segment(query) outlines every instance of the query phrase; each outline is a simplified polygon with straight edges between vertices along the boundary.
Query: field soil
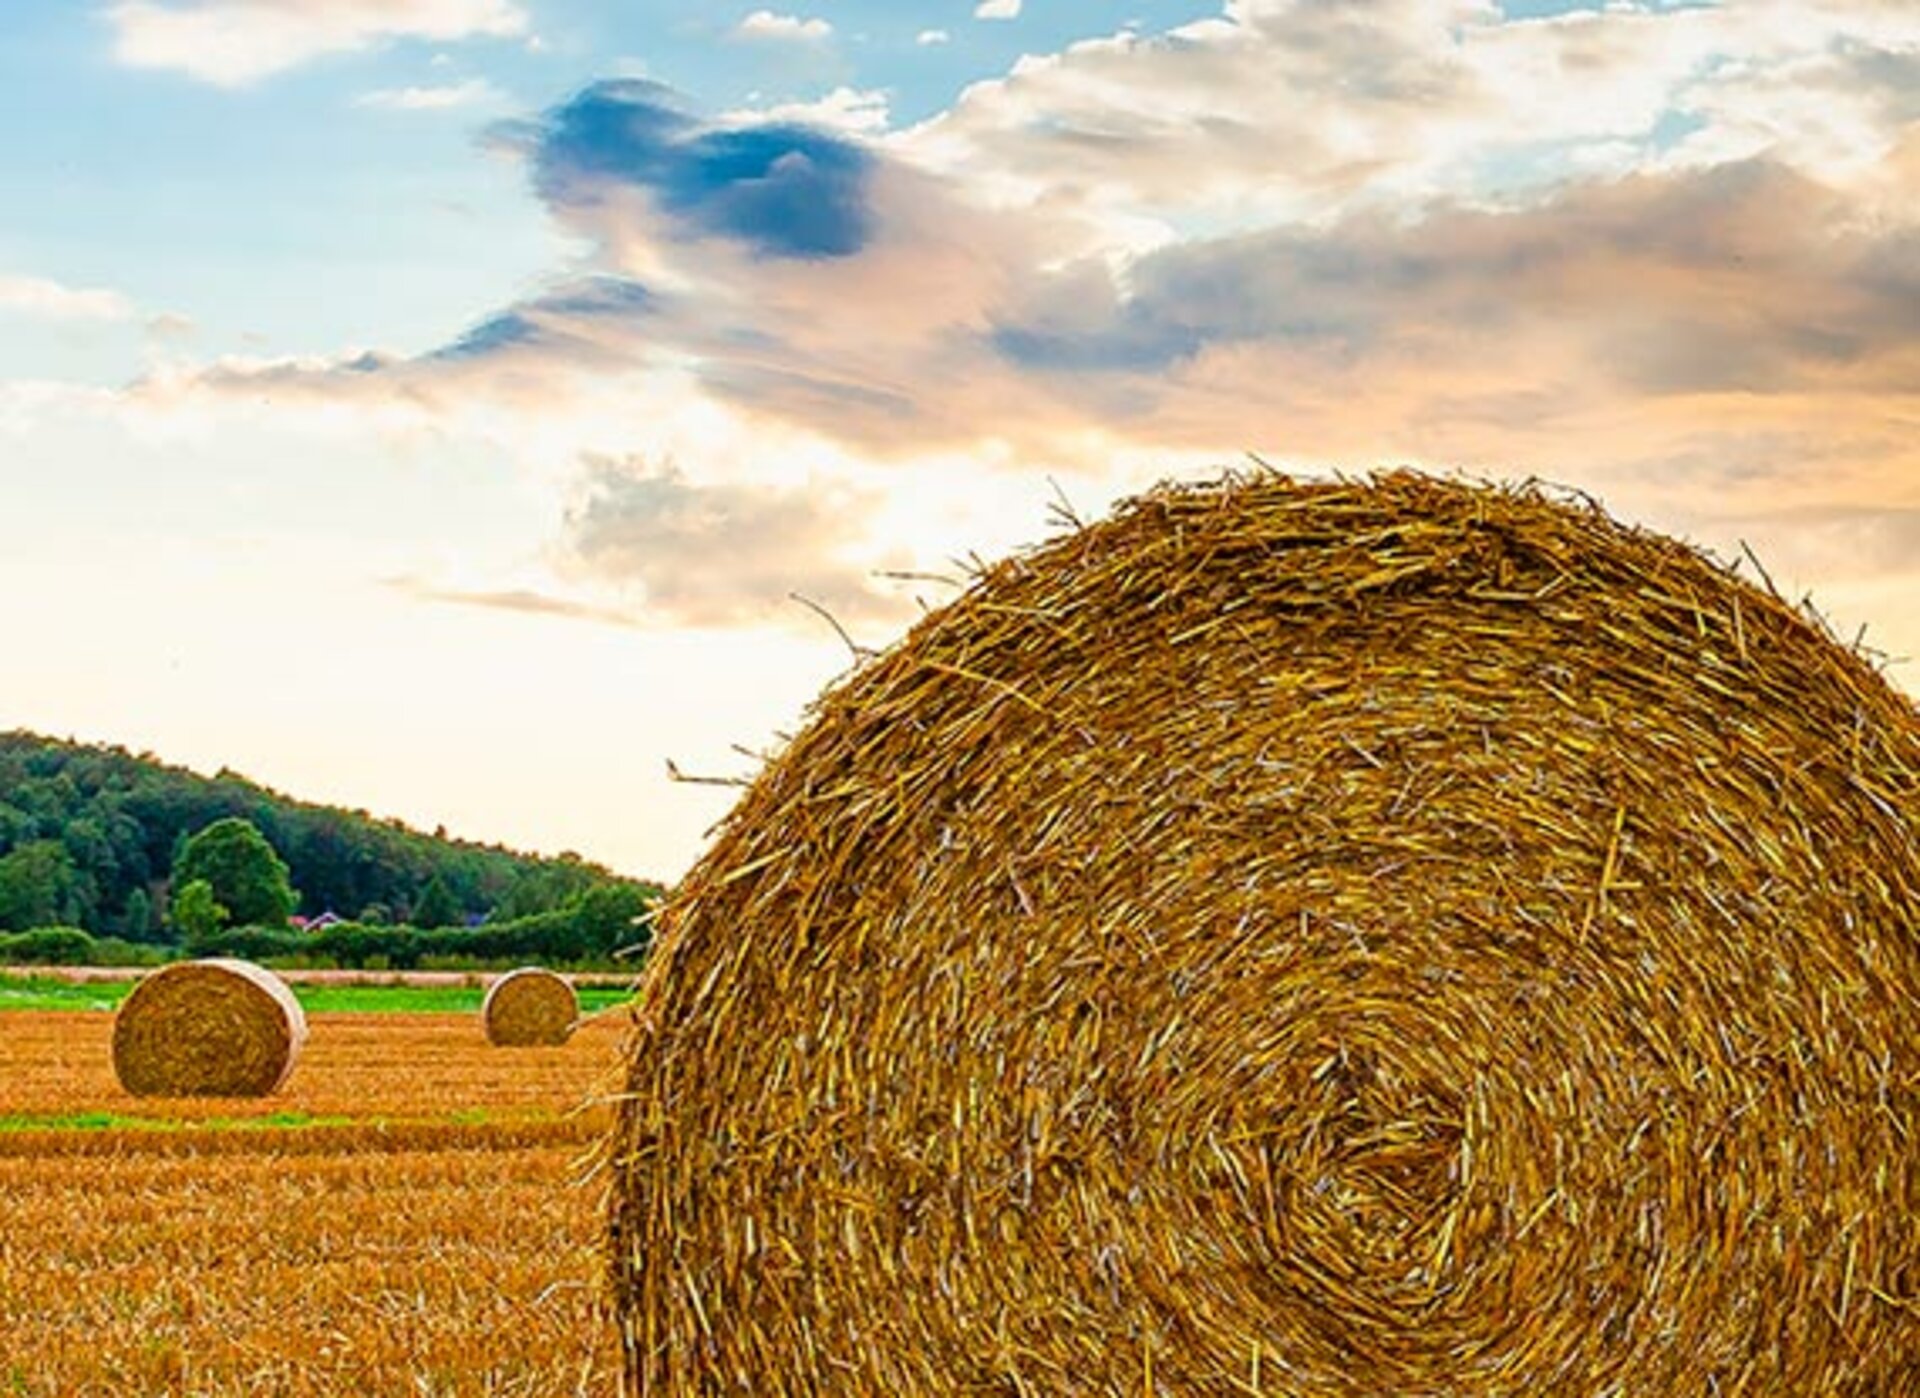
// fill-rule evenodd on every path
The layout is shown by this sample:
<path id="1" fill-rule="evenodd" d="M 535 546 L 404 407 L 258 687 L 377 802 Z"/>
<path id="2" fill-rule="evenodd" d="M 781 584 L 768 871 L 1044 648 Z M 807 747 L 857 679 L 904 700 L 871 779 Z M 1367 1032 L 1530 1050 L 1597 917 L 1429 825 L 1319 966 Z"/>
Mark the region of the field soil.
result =
<path id="1" fill-rule="evenodd" d="M 593 1020 L 560 1049 L 494 1049 L 469 1014 L 312 1014 L 310 1041 L 286 1087 L 268 1099 L 139 1100 L 120 1091 L 110 1065 L 111 1014 L 17 1010 L 0 1019 L 0 1394 L 42 1395 L 412 1394 L 611 1395 L 617 1391 L 618 1339 L 601 1306 L 601 1189 L 594 1163 L 619 1077 L 623 1014 Z"/>

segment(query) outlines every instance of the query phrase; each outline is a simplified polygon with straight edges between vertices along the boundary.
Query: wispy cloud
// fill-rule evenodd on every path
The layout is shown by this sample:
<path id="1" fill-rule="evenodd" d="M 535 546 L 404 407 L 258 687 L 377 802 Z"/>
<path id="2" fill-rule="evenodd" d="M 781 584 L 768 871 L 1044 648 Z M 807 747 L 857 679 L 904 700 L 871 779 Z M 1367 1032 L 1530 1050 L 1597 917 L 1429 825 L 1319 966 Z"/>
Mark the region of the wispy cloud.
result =
<path id="1" fill-rule="evenodd" d="M 923 46 L 930 46 L 944 44 L 951 41 L 951 33 L 945 29 L 933 28 L 920 31 L 916 36 L 916 44 Z"/>
<path id="2" fill-rule="evenodd" d="M 833 32 L 832 25 L 826 20 L 815 17 L 800 17 L 762 9 L 752 12 L 741 21 L 734 31 L 737 37 L 749 39 L 812 43 L 826 40 Z"/>
<path id="3" fill-rule="evenodd" d="M 0 312 L 11 312 L 58 320 L 115 321 L 130 319 L 135 313 L 135 307 L 123 294 L 110 289 L 72 287 L 51 279 L 29 276 L 0 274 Z"/>
<path id="4" fill-rule="evenodd" d="M 419 601 L 498 610 L 545 617 L 557 617 L 631 628 L 640 624 L 637 618 L 625 611 L 527 588 L 493 589 L 467 589 L 434 585 L 416 577 L 404 576 L 386 579 L 386 587 Z"/>
<path id="5" fill-rule="evenodd" d="M 442 111 L 494 103 L 502 100 L 503 94 L 484 79 L 471 79 L 455 84 L 379 89 L 367 92 L 355 99 L 355 105 L 378 109 L 409 112 Z"/>
<path id="6" fill-rule="evenodd" d="M 205 82 L 226 86 L 244 85 L 326 55 L 362 50 L 393 39 L 414 38 L 444 42 L 476 37 L 511 37 L 526 34 L 529 24 L 524 10 L 512 0 L 174 0 L 118 0 L 105 11 L 114 31 L 116 59 L 126 66 L 176 71 Z"/>
<path id="7" fill-rule="evenodd" d="M 987 20 L 1011 20 L 1019 17 L 1022 10 L 1022 0 L 981 0 L 974 10 L 975 18 Z"/>

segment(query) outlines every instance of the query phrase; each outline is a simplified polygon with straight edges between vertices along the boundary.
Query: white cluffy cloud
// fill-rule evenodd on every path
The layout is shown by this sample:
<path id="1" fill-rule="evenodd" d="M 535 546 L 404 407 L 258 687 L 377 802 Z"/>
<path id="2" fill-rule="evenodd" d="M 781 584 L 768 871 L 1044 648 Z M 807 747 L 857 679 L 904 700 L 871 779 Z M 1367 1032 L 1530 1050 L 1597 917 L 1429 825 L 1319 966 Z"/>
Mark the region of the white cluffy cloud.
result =
<path id="1" fill-rule="evenodd" d="M 1222 14 L 1162 35 L 1120 34 L 1021 59 L 1005 77 L 972 85 L 952 108 L 902 138 L 917 160 L 991 187 L 1011 207 L 1073 198 L 1110 212 L 1148 213 L 1183 228 L 1212 231 L 1332 217 L 1352 207 L 1417 206 L 1437 196 L 1526 197 L 1572 175 L 1611 178 L 1660 164 L 1700 167 L 1753 157 L 1775 158 L 1841 182 L 1871 175 L 1913 119 L 1906 103 L 1920 65 L 1920 7 L 1854 0 L 1791 4 L 1752 0 L 1670 9 L 1628 4 L 1525 21 L 1509 20 L 1488 0 L 1351 0 L 1332 6 L 1283 0 L 1231 0 Z"/>
<path id="2" fill-rule="evenodd" d="M 890 118 L 887 93 L 882 90 L 866 90 L 840 86 L 816 100 L 736 110 L 723 114 L 720 121 L 745 126 L 757 123 L 781 122 L 837 132 L 879 134 L 888 130 Z"/>
<path id="3" fill-rule="evenodd" d="M 13 311 L 50 319 L 100 321 L 128 320 L 135 312 L 132 303 L 119 292 L 101 288 L 76 288 L 45 278 L 0 274 L 0 312 Z"/>
<path id="4" fill-rule="evenodd" d="M 942 44 L 949 42 L 951 38 L 949 31 L 935 28 L 920 31 L 916 37 L 916 43 L 922 46 L 928 46 Z"/>
<path id="5" fill-rule="evenodd" d="M 828 21 L 814 17 L 803 18 L 762 9 L 754 12 L 740 22 L 735 32 L 741 38 L 787 41 L 812 42 L 823 40 L 832 34 L 832 26 Z"/>
<path id="6" fill-rule="evenodd" d="M 481 79 L 471 79 L 457 84 L 380 89 L 365 93 L 356 99 L 355 105 L 393 111 L 439 111 L 480 105 L 497 99 L 502 94 L 489 83 Z"/>
<path id="7" fill-rule="evenodd" d="M 177 71 L 200 80 L 224 86 L 244 85 L 325 55 L 360 50 L 388 40 L 410 38 L 446 42 L 472 37 L 513 37 L 527 32 L 527 14 L 512 0 L 190 0 L 169 4 L 153 0 L 120 0 L 106 11 L 114 30 L 116 60 L 127 66 Z"/>
<path id="8" fill-rule="evenodd" d="M 981 0 L 974 12 L 976 18 L 995 20 L 1011 20 L 1019 17 L 1022 9 L 1022 0 Z"/>

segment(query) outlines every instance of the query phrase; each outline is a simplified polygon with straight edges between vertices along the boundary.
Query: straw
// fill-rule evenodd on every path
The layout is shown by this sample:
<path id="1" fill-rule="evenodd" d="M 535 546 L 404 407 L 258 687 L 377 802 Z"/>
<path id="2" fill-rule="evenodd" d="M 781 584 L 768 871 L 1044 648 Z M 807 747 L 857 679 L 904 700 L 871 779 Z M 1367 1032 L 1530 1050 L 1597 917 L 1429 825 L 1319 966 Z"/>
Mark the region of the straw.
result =
<path id="1" fill-rule="evenodd" d="M 540 967 L 522 967 L 499 976 L 489 987 L 480 1014 L 488 1041 L 498 1046 L 552 1046 L 566 1043 L 579 1020 L 577 995 L 567 980 Z"/>
<path id="2" fill-rule="evenodd" d="M 1534 486 L 1490 488 L 1403 474 L 1310 485 L 1271 474 L 1150 493 L 1106 520 L 987 569 L 964 594 L 819 699 L 803 732 L 765 766 L 671 902 L 640 990 L 627 1086 L 609 1151 L 610 1272 L 632 1394 L 1379 1395 L 1920 1394 L 1920 714 L 1815 618 L 1690 548 Z"/>
<path id="3" fill-rule="evenodd" d="M 122 1003 L 116 1014 L 112 1045 L 114 1069 L 123 1088 L 134 1095 L 259 1097 L 274 1093 L 292 1072 L 308 1033 L 304 1012 L 286 985 L 275 974 L 246 961 L 216 958 L 169 965 L 147 974 Z"/>

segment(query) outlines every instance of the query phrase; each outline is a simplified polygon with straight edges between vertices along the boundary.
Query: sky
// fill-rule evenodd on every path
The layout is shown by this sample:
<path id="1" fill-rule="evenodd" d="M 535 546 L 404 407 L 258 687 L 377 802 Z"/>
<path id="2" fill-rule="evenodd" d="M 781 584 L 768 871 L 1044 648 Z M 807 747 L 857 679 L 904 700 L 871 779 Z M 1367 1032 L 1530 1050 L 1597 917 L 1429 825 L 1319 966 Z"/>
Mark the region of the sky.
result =
<path id="1" fill-rule="evenodd" d="M 0 0 L 0 691 L 0 725 L 123 745 L 207 772 L 229 767 L 295 795 L 541 852 L 575 851 L 637 876 L 677 878 L 756 766 L 862 647 L 883 648 L 987 561 L 1167 479 L 1205 479 L 1252 459 L 1309 475 L 1404 465 L 1487 480 L 1544 479 L 1590 492 L 1615 516 L 1764 564 L 1777 586 L 1886 655 L 1894 683 L 1919 690 L 1920 533 L 1920 7 L 1907 0 L 1572 4 L 1442 0 L 812 0 L 807 4 L 580 0 Z"/>

